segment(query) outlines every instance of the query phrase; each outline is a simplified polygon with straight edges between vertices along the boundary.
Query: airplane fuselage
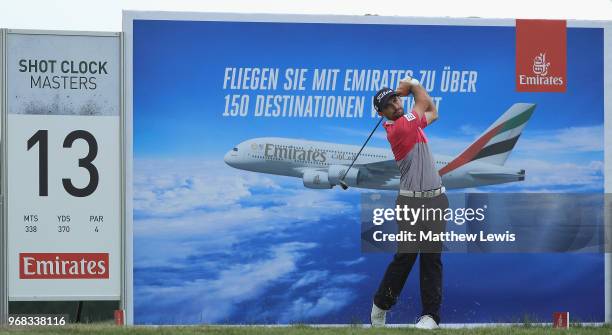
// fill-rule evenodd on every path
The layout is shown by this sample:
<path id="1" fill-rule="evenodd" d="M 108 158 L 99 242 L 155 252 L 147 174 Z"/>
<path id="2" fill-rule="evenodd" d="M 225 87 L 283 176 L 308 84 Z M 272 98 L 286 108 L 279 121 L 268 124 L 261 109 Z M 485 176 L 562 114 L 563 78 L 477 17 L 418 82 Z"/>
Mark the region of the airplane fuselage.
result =
<path id="1" fill-rule="evenodd" d="M 235 168 L 249 171 L 294 177 L 305 178 L 306 171 L 314 171 L 318 173 L 324 173 L 338 166 L 347 168 L 350 164 L 359 150 L 359 146 L 307 140 L 272 137 L 264 137 L 247 140 L 239 144 L 225 155 L 224 159 L 227 164 Z M 448 189 L 464 188 L 518 181 L 524 179 L 524 172 L 502 166 L 473 161 L 443 175 L 442 176 L 443 185 Z M 382 189 L 395 190 L 399 189 L 399 171 L 395 165 L 395 176 L 382 181 L 373 174 L 368 179 L 368 170 L 363 168 L 373 163 L 395 161 L 390 149 L 371 147 L 365 147 L 353 165 L 361 170 L 362 177 L 350 186 L 374 189 Z M 437 170 L 447 165 L 453 157 L 434 154 L 434 162 Z M 393 163 L 388 168 L 393 169 Z M 332 183 L 329 188 L 336 184 Z"/>

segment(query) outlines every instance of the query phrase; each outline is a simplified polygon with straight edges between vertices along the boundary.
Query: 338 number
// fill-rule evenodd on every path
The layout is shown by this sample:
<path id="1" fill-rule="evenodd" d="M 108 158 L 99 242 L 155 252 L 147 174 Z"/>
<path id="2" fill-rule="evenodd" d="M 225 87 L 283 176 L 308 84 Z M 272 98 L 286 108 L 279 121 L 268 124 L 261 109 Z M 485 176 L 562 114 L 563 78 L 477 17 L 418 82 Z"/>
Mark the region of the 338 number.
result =
<path id="1" fill-rule="evenodd" d="M 65 190 L 71 195 L 77 197 L 86 197 L 92 194 L 97 188 L 99 181 L 99 173 L 93 162 L 97 155 L 98 151 L 98 145 L 96 139 L 90 132 L 83 130 L 75 130 L 68 134 L 63 142 L 63 148 L 71 148 L 74 142 L 79 139 L 86 141 L 89 149 L 86 156 L 78 160 L 78 166 L 87 170 L 89 174 L 89 182 L 85 187 L 79 188 L 74 186 L 70 178 L 63 178 L 62 183 Z M 28 151 L 38 144 L 39 148 L 39 196 L 48 196 L 48 130 L 38 130 L 33 136 L 28 139 L 27 146 Z"/>

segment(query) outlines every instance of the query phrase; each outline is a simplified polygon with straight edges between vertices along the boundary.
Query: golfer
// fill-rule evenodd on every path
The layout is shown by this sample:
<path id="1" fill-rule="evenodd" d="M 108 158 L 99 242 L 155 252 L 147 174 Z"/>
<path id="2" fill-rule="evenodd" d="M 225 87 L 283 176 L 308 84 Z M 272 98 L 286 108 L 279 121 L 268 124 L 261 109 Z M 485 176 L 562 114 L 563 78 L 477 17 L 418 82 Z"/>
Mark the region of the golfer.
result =
<path id="1" fill-rule="evenodd" d="M 408 77 L 400 81 L 399 87 L 395 90 L 384 87 L 375 94 L 373 103 L 376 111 L 387 119 L 384 125 L 390 145 L 400 172 L 400 190 L 395 204 L 412 208 L 440 208 L 442 213 L 448 206 L 448 200 L 423 130 L 438 118 L 437 109 L 427 92 L 416 79 Z M 377 291 L 374 296 L 371 317 L 371 326 L 384 326 L 387 312 L 396 302 L 418 255 L 420 270 L 420 290 L 422 309 L 421 315 L 416 323 L 416 329 L 437 329 L 440 322 L 440 308 L 442 296 L 442 264 L 441 260 L 442 242 L 419 241 L 419 231 L 432 231 L 436 233 L 445 231 L 446 225 L 442 215 L 433 215 L 425 220 L 421 220 L 412 225 L 407 222 L 397 222 L 400 230 L 416 233 L 417 242 L 398 242 L 398 250 L 388 266 Z M 413 110 L 405 115 L 401 97 L 405 97 L 413 94 L 414 101 Z"/>

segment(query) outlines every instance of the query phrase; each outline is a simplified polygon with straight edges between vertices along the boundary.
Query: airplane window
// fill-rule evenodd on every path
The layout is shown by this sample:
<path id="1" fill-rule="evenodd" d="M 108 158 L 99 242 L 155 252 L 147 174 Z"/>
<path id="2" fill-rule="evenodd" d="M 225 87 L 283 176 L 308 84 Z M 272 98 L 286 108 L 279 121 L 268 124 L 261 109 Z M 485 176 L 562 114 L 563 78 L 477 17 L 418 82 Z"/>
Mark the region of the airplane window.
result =
<path id="1" fill-rule="evenodd" d="M 236 151 L 238 151 L 238 149 L 239 148 L 235 147 L 231 150 Z"/>

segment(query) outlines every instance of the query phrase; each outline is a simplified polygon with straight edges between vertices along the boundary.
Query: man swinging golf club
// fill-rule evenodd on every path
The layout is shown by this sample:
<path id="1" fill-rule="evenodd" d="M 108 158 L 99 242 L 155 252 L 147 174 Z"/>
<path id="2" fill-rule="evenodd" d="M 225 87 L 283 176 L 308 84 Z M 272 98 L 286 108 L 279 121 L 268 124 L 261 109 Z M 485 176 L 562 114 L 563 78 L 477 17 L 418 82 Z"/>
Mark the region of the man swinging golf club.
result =
<path id="1" fill-rule="evenodd" d="M 373 101 L 376 111 L 387 119 L 384 125 L 390 145 L 400 172 L 400 190 L 395 204 L 412 208 L 439 208 L 443 212 L 448 206 L 448 201 L 425 136 L 423 129 L 438 118 L 438 111 L 429 95 L 416 79 L 408 77 L 400 81 L 399 87 L 395 90 L 384 87 L 375 94 Z M 445 231 L 446 223 L 441 215 L 434 215 L 426 220 L 419 220 L 412 225 L 407 222 L 397 222 L 399 230 L 416 233 L 417 242 L 399 242 L 397 252 L 388 266 L 377 291 L 374 296 L 371 317 L 371 326 L 384 326 L 387 312 L 396 302 L 407 279 L 408 274 L 420 254 L 420 291 L 422 307 L 421 315 L 416 324 L 416 328 L 425 329 L 437 328 L 440 321 L 439 313 L 442 295 L 442 264 L 441 260 L 442 242 L 418 241 L 419 231 L 433 231 L 434 234 Z M 404 114 L 403 103 L 401 98 L 413 94 L 414 104 L 411 112 Z"/>

